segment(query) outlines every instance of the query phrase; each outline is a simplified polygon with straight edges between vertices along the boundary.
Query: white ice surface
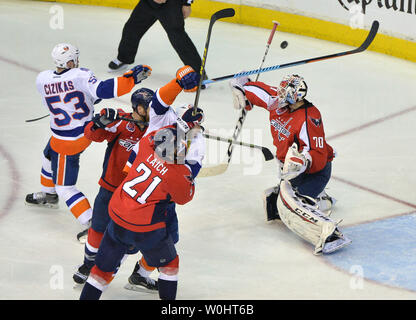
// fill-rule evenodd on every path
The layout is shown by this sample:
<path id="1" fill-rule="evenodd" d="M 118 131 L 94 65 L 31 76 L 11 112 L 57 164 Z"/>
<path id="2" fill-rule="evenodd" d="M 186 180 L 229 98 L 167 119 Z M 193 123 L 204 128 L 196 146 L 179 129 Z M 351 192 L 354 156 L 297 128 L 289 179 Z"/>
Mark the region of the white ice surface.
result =
<path id="1" fill-rule="evenodd" d="M 48 119 L 26 124 L 24 120 L 38 117 L 48 113 L 41 104 L 35 85 L 36 72 L 52 68 L 50 53 L 55 43 L 68 42 L 80 47 L 82 65 L 94 71 L 98 78 L 105 79 L 114 75 L 107 73 L 107 63 L 116 56 L 122 28 L 129 15 L 129 10 L 64 4 L 64 30 L 50 29 L 50 7 L 56 3 L 41 3 L 30 1 L 0 1 L 0 135 L 0 299 L 78 299 L 81 291 L 72 289 L 72 273 L 83 260 L 83 246 L 76 242 L 75 235 L 82 229 L 62 202 L 60 210 L 44 210 L 25 207 L 24 200 L 25 194 L 40 190 L 39 179 L 42 151 L 49 137 Z M 274 161 L 264 162 L 260 153 L 236 147 L 233 162 L 224 175 L 197 179 L 197 192 L 193 201 L 185 206 L 178 206 L 180 238 L 177 248 L 180 255 L 179 299 L 416 299 L 416 293 L 366 280 L 360 290 L 351 285 L 352 275 L 334 267 L 322 257 L 313 256 L 312 247 L 291 233 L 280 223 L 266 223 L 262 202 L 262 191 L 275 184 L 276 166 Z M 339 153 L 333 164 L 333 178 L 329 183 L 327 191 L 339 201 L 332 217 L 343 220 L 342 227 L 416 211 L 415 131 L 413 126 L 416 108 L 405 111 L 415 106 L 415 64 L 372 52 L 357 55 L 261 74 L 260 80 L 276 84 L 286 73 L 298 73 L 305 77 L 309 87 L 308 98 L 321 110 L 328 140 Z M 210 78 L 258 68 L 270 30 L 244 26 L 218 21 L 214 26 L 206 66 Z M 136 64 L 149 64 L 153 69 L 152 76 L 141 84 L 156 89 L 172 79 L 181 62 L 172 48 L 161 26 L 157 22 L 142 39 L 136 60 Z M 350 47 L 277 31 L 264 66 L 273 65 L 348 50 Z M 227 137 L 231 135 L 239 113 L 233 107 L 228 83 L 224 80 L 201 92 L 200 103 L 206 114 L 205 128 Z M 105 144 L 93 144 L 82 154 L 78 188 L 93 202 L 97 191 Z M 242 140 L 264 145 L 274 151 L 266 111 L 257 109 L 247 115 Z M 127 291 L 123 287 L 135 264 L 135 257 L 129 257 L 101 299 L 157 299 L 157 295 Z M 202 55 L 208 25 L 208 20 L 189 18 L 185 27 Z M 207 165 L 216 165 L 224 160 L 227 145 L 208 142 Z M 104 101 L 96 107 L 123 107 L 128 111 L 130 94 L 115 100 Z M 176 102 L 194 102 L 194 94 L 181 93 Z M 376 123 L 356 131 L 348 131 L 379 119 Z M 286 39 L 290 45 L 283 51 L 278 44 Z M 390 116 L 404 110 L 403 115 Z M 61 278 L 63 285 L 55 288 Z"/>

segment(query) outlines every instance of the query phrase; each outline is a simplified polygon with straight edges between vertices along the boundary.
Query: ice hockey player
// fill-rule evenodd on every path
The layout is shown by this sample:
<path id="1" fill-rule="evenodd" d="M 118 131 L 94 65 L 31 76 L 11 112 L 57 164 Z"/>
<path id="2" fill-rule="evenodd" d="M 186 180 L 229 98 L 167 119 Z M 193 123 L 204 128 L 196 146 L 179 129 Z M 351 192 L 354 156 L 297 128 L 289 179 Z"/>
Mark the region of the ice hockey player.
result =
<path id="1" fill-rule="evenodd" d="M 52 56 L 56 69 L 43 71 L 37 76 L 36 85 L 42 99 L 43 104 L 47 107 L 50 113 L 50 126 L 52 134 L 43 152 L 41 175 L 41 191 L 26 195 L 25 203 L 29 205 L 48 207 L 58 207 L 58 198 L 62 199 L 70 210 L 74 217 L 83 225 L 88 225 L 93 214 L 88 200 L 82 192 L 77 189 L 76 185 L 79 169 L 80 154 L 90 145 L 91 141 L 84 136 L 84 129 L 86 125 L 92 118 L 94 111 L 94 104 L 103 99 L 109 99 L 126 94 L 132 90 L 134 86 L 149 76 L 151 72 L 151 67 L 144 65 L 137 65 L 122 76 L 102 81 L 98 80 L 90 70 L 83 68 L 79 68 L 79 50 L 71 44 L 62 43 L 55 46 L 52 51 Z"/>
<path id="2" fill-rule="evenodd" d="M 321 254 L 325 243 L 344 237 L 337 228 L 337 224 L 328 218 L 335 199 L 328 196 L 324 190 L 331 177 L 331 169 L 334 152 L 333 148 L 326 142 L 323 122 L 320 112 L 312 103 L 305 99 L 308 89 L 307 85 L 303 78 L 297 75 L 290 75 L 283 78 L 278 87 L 268 85 L 262 82 L 252 82 L 246 77 L 235 78 L 230 81 L 233 97 L 234 106 L 239 109 L 244 108 L 249 111 L 255 106 L 259 106 L 269 111 L 271 131 L 273 142 L 277 149 L 276 156 L 280 165 L 278 171 L 278 185 L 265 191 L 264 204 L 267 220 L 281 219 L 291 230 L 305 238 L 304 233 L 309 234 L 305 236 L 315 245 L 315 254 Z M 307 228 L 314 223 L 304 222 L 307 216 L 311 217 L 312 221 L 319 221 L 312 231 Z M 292 216 L 300 220 L 299 227 L 293 227 Z M 303 220 L 298 216 L 299 212 L 306 212 Z M 323 252 L 329 252 L 329 244 Z M 290 197 L 292 206 L 288 205 Z M 329 224 L 325 228 L 320 225 Z M 332 243 L 332 250 L 335 243 Z"/>
<path id="3" fill-rule="evenodd" d="M 108 205 L 113 193 L 127 175 L 123 169 L 135 145 L 143 135 L 148 127 L 149 115 L 149 104 L 154 93 L 151 89 L 142 88 L 135 91 L 131 97 L 132 113 L 126 113 L 121 110 L 116 110 L 108 108 L 102 109 L 100 113 L 95 115 L 92 120 L 84 129 L 85 137 L 96 142 L 108 141 L 104 159 L 102 175 L 99 181 L 100 188 L 94 202 L 91 226 L 88 230 L 88 235 L 84 250 L 84 262 L 74 274 L 73 278 L 76 284 L 84 284 L 93 266 L 98 248 L 110 218 L 108 214 Z M 153 271 L 142 258 L 136 265 L 135 270 L 130 277 L 128 287 L 135 290 L 138 285 L 150 290 L 157 290 L 157 282 L 148 276 L 148 271 Z M 173 234 L 174 240 L 178 241 L 178 227 L 174 203 L 168 206 L 167 212 L 168 220 L 167 225 Z M 123 118 L 132 120 L 119 120 Z"/>
<path id="4" fill-rule="evenodd" d="M 195 193 L 194 180 L 200 170 L 205 151 L 205 143 L 200 125 L 204 117 L 203 112 L 199 107 L 194 114 L 192 105 L 181 107 L 175 111 L 171 106 L 181 91 L 192 92 L 198 90 L 199 76 L 190 66 L 184 66 L 177 71 L 176 78 L 157 90 L 150 103 L 149 126 L 145 134 L 135 146 L 126 165 L 130 168 L 127 176 L 115 191 L 109 205 L 109 214 L 111 219 L 102 239 L 96 256 L 95 263 L 83 288 L 80 299 L 98 299 L 111 282 L 117 269 L 126 253 L 140 250 L 148 265 L 158 268 L 159 273 L 158 282 L 159 298 L 166 300 L 176 299 L 179 265 L 179 258 L 172 237 L 166 229 L 166 208 L 170 202 L 183 205 L 192 200 Z"/>

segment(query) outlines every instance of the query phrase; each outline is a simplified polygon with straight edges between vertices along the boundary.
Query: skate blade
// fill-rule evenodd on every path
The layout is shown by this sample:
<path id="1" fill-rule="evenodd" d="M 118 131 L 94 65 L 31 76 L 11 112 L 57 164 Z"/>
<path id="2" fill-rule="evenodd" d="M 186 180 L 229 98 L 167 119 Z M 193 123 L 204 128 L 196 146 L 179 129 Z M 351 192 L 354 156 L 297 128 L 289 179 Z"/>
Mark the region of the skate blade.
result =
<path id="1" fill-rule="evenodd" d="M 340 238 L 336 240 L 329 243 L 326 243 L 323 248 L 322 251 L 323 254 L 328 254 L 338 250 L 352 243 L 352 240 L 349 239 L 344 237 L 345 238 Z"/>
<path id="2" fill-rule="evenodd" d="M 85 244 L 87 241 L 87 236 L 83 236 L 79 238 L 77 238 L 77 239 L 80 244 Z"/>
<path id="3" fill-rule="evenodd" d="M 87 229 L 85 230 L 84 230 L 79 233 L 78 233 L 76 237 L 78 241 L 82 244 L 85 244 L 87 240 L 88 234 L 88 229 Z"/>
<path id="4" fill-rule="evenodd" d="M 137 285 L 133 285 L 129 283 L 127 283 L 124 287 L 125 289 L 138 292 L 149 293 L 158 293 L 158 290 L 155 290 L 149 289 L 145 287 Z"/>
<path id="5" fill-rule="evenodd" d="M 59 204 L 35 204 L 29 203 L 25 201 L 25 205 L 31 207 L 45 208 L 54 209 L 59 209 Z"/>
<path id="6" fill-rule="evenodd" d="M 73 288 L 75 290 L 82 290 L 82 289 L 84 285 L 85 284 L 74 283 Z"/>

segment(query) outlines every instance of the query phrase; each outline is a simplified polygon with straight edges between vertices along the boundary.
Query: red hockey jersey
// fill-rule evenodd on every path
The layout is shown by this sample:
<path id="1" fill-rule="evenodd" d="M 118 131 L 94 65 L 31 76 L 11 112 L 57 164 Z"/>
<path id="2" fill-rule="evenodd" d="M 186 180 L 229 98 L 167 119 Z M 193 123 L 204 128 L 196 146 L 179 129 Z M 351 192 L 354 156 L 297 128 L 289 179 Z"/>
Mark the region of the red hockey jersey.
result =
<path id="1" fill-rule="evenodd" d="M 136 125 L 134 123 L 126 121 L 120 121 L 110 127 L 103 129 L 93 129 L 93 122 L 90 122 L 86 127 L 83 134 L 90 140 L 97 142 L 109 141 L 105 154 L 102 174 L 99 181 L 99 185 L 113 193 L 126 176 L 126 172 L 122 171 L 125 165 L 135 144 L 139 141 L 146 131 L 147 127 L 142 130 Z M 131 114 L 123 112 L 122 117 L 131 118 Z"/>
<path id="2" fill-rule="evenodd" d="M 276 98 L 277 88 L 273 87 L 261 82 L 249 82 L 244 85 L 245 94 L 251 104 L 262 107 L 270 112 L 270 123 L 273 142 L 277 149 L 276 155 L 279 160 L 284 162 L 287 151 L 294 141 L 298 144 L 299 151 L 308 151 L 312 159 L 311 166 L 307 172 L 312 173 L 318 172 L 324 168 L 326 164 L 334 158 L 334 152 L 332 147 L 326 142 L 324 128 L 321 115 L 319 111 L 313 104 L 306 100 L 304 105 L 294 111 L 278 109 L 275 109 L 277 97 Z"/>
<path id="3" fill-rule="evenodd" d="M 147 232 L 166 227 L 165 226 L 167 204 L 171 201 L 182 205 L 192 200 L 194 195 L 195 187 L 191 175 L 191 171 L 186 165 L 180 164 L 170 164 L 163 161 L 158 158 L 154 151 L 154 144 L 153 140 L 154 134 L 158 131 L 153 131 L 140 140 L 138 147 L 139 151 L 127 176 L 114 193 L 109 204 L 109 214 L 113 221 L 119 225 L 129 230 L 136 232 Z"/>

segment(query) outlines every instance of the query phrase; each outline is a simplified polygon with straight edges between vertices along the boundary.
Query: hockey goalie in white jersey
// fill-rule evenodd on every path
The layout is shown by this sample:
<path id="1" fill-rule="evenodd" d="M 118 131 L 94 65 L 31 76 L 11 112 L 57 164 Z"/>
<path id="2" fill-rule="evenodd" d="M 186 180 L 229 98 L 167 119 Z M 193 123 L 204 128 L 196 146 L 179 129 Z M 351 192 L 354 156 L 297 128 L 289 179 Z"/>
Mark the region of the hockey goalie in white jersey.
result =
<path id="1" fill-rule="evenodd" d="M 41 191 L 26 195 L 26 204 L 35 206 L 58 207 L 59 198 L 64 200 L 74 217 L 83 225 L 88 225 L 92 215 L 92 210 L 88 200 L 83 193 L 78 190 L 75 185 L 78 178 L 80 154 L 90 145 L 91 141 L 84 137 L 84 129 L 87 123 L 91 120 L 94 113 L 94 105 L 103 99 L 109 99 L 126 94 L 132 90 L 134 86 L 149 76 L 151 72 L 151 67 L 144 65 L 137 65 L 120 77 L 108 79 L 104 81 L 98 80 L 90 70 L 78 67 L 79 63 L 79 50 L 71 44 L 62 43 L 57 45 L 53 48 L 52 55 L 56 70 L 47 70 L 42 72 L 37 76 L 36 83 L 37 89 L 41 96 L 43 104 L 47 107 L 50 113 L 50 126 L 52 134 L 43 152 L 41 175 Z"/>

